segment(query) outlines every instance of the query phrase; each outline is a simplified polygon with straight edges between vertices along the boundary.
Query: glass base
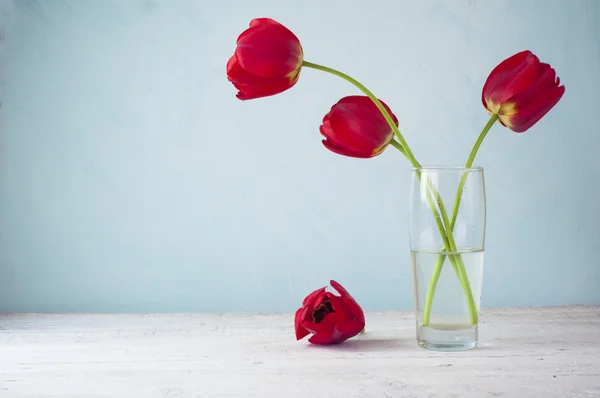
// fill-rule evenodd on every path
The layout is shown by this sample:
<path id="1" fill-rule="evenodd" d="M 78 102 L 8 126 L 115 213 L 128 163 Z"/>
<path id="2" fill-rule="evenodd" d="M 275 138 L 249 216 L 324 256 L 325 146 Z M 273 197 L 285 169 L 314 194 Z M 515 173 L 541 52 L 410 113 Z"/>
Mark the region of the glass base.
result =
<path id="1" fill-rule="evenodd" d="M 478 337 L 478 330 L 477 325 L 472 325 L 454 328 L 446 325 L 439 327 L 435 325 L 431 325 L 424 327 L 420 324 L 417 328 L 417 341 L 420 346 L 426 349 L 436 351 L 464 351 L 476 348 Z"/>

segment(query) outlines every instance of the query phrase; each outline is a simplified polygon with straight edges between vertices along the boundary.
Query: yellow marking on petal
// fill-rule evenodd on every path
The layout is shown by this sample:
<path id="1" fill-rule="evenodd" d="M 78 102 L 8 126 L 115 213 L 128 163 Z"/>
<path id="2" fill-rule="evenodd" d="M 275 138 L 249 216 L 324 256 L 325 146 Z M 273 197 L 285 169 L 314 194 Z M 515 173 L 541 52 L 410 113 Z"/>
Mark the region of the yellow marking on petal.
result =
<path id="1" fill-rule="evenodd" d="M 511 117 L 507 115 L 499 115 L 499 120 L 509 129 L 513 127 L 513 125 L 511 122 Z"/>
<path id="2" fill-rule="evenodd" d="M 504 116 L 511 116 L 515 114 L 519 111 L 517 107 L 515 102 L 504 102 L 497 113 Z"/>
<path id="3" fill-rule="evenodd" d="M 376 156 L 380 154 L 384 151 L 387 146 L 387 144 L 386 144 L 382 146 L 378 148 L 377 148 L 372 152 L 372 156 Z"/>
<path id="4" fill-rule="evenodd" d="M 501 107 L 501 105 L 499 104 L 497 104 L 491 101 L 486 99 L 487 109 L 490 114 L 497 113 L 498 113 Z"/>
<path id="5" fill-rule="evenodd" d="M 298 78 L 300 73 L 301 68 L 301 64 L 298 68 L 287 75 L 285 76 L 289 79 L 290 83 L 292 83 L 299 79 Z"/>
<path id="6" fill-rule="evenodd" d="M 285 76 L 289 78 L 290 82 L 293 82 L 298 79 L 298 76 L 303 65 L 303 51 L 301 46 L 300 49 L 300 53 L 294 65 L 294 69 L 287 75 Z"/>
<path id="7" fill-rule="evenodd" d="M 374 150 L 372 154 L 374 155 L 372 156 L 376 156 L 382 153 L 387 147 L 390 143 L 394 136 L 394 135 L 393 131 L 389 133 L 388 138 L 384 144 Z"/>

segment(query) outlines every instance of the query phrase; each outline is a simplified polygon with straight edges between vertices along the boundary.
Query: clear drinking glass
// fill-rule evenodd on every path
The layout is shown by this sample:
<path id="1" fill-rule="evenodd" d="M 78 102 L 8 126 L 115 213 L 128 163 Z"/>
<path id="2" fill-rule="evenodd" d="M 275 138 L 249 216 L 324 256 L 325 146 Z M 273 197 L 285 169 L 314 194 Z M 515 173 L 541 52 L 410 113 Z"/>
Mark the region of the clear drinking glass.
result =
<path id="1" fill-rule="evenodd" d="M 486 214 L 486 202 L 483 169 L 479 167 L 470 168 L 442 166 L 416 168 L 412 169 L 409 207 L 409 233 L 413 275 L 417 341 L 420 346 L 431 350 L 448 351 L 468 350 L 476 347 L 478 338 L 478 322 L 483 273 Z"/>

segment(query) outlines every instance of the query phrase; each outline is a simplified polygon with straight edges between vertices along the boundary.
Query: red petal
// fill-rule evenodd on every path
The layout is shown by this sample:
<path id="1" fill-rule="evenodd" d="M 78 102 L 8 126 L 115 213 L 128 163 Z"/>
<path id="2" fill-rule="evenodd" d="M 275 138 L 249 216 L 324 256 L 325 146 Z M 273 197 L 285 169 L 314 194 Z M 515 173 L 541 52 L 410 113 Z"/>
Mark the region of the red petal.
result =
<path id="1" fill-rule="evenodd" d="M 343 297 L 337 296 L 332 293 L 328 293 L 329 295 L 329 299 L 331 303 L 333 310 L 338 314 L 342 314 L 342 320 L 344 321 L 348 319 L 355 319 L 353 313 L 349 310 Z"/>
<path id="2" fill-rule="evenodd" d="M 510 106 L 508 107 L 510 111 L 509 115 L 527 107 L 530 104 L 536 101 L 537 97 L 543 94 L 553 87 L 557 87 L 558 85 L 556 74 L 554 69 L 549 66 L 548 64 L 542 63 L 539 71 L 537 80 L 529 86 L 506 101 Z M 501 106 L 499 114 L 505 114 Z"/>
<path id="3" fill-rule="evenodd" d="M 334 280 L 331 280 L 330 283 L 333 288 L 339 292 L 347 308 L 364 327 L 365 322 L 365 318 L 363 310 L 353 297 L 349 293 L 341 284 Z"/>
<path id="4" fill-rule="evenodd" d="M 377 127 L 372 124 L 368 117 L 358 109 L 354 107 L 343 106 L 337 108 L 330 113 L 330 118 L 331 130 L 330 135 L 325 137 L 334 144 L 332 146 L 344 148 L 349 152 L 371 154 L 376 152 L 376 149 L 385 144 L 385 138 L 382 138 Z M 386 130 L 383 137 L 387 137 L 390 130 Z"/>
<path id="5" fill-rule="evenodd" d="M 352 297 L 345 287 L 344 287 L 338 282 L 334 280 L 330 280 L 330 285 L 339 293 L 341 297 L 348 297 L 352 298 Z"/>
<path id="6" fill-rule="evenodd" d="M 249 28 L 240 34 L 237 40 L 237 48 L 235 53 L 242 67 L 250 73 L 260 77 L 282 77 L 292 73 L 301 67 L 303 59 L 303 50 L 297 37 L 287 28 L 274 20 L 267 18 L 259 18 L 252 21 Z"/>
<path id="7" fill-rule="evenodd" d="M 482 90 L 482 101 L 484 106 L 491 112 L 497 112 L 497 108 L 503 103 L 517 93 L 523 90 L 535 81 L 540 62 L 537 56 L 528 51 L 523 51 L 512 56 L 504 60 L 492 70 L 485 83 Z"/>
<path id="8" fill-rule="evenodd" d="M 289 89 L 295 85 L 298 79 L 299 74 L 291 78 L 285 77 L 281 77 L 265 78 L 256 76 L 243 69 L 237 59 L 235 54 L 229 60 L 227 64 L 227 78 L 239 91 L 236 97 L 242 100 L 246 100 L 270 96 L 280 93 Z"/>
<path id="9" fill-rule="evenodd" d="M 345 318 L 345 313 L 343 312 L 334 312 L 327 314 L 324 318 L 319 324 L 319 325 L 325 326 L 333 330 L 347 322 L 344 318 Z"/>
<path id="10" fill-rule="evenodd" d="M 303 324 L 312 325 L 313 317 L 313 313 L 316 307 L 321 304 L 321 303 L 326 296 L 325 287 L 323 287 L 312 292 L 303 300 L 302 307 L 297 310 L 295 314 L 294 324 L 297 340 L 302 339 L 312 331 L 303 326 Z"/>
<path id="11" fill-rule="evenodd" d="M 513 131 L 520 133 L 526 131 L 534 125 L 557 104 L 564 94 L 565 90 L 564 86 L 553 88 L 537 98 L 534 103 L 530 104 L 527 108 L 519 110 L 518 112 L 511 116 L 500 116 L 500 119 L 504 125 Z"/>
<path id="12" fill-rule="evenodd" d="M 295 315 L 295 319 L 294 323 L 296 339 L 300 340 L 310 334 L 301 324 L 303 313 L 303 308 L 301 308 L 296 311 Z"/>
<path id="13" fill-rule="evenodd" d="M 334 326 L 329 324 L 319 323 L 315 323 L 311 321 L 305 320 L 301 322 L 302 327 L 309 331 L 310 333 L 314 334 L 318 334 L 333 335 L 334 330 Z"/>
<path id="14" fill-rule="evenodd" d="M 333 152 L 344 156 L 356 158 L 371 158 L 376 155 L 372 153 L 365 153 L 361 152 L 351 149 L 345 148 L 337 144 L 331 140 L 322 140 L 323 145 L 328 149 Z"/>
<path id="15" fill-rule="evenodd" d="M 310 343 L 315 344 L 339 344 L 359 334 L 364 327 L 364 324 L 357 320 L 354 320 L 338 324 L 335 328 L 317 332 L 309 340 Z"/>
<path id="16" fill-rule="evenodd" d="M 351 105 L 357 105 L 369 111 L 370 114 L 375 115 L 379 115 L 374 118 L 381 124 L 389 128 L 389 125 L 380 111 L 375 104 L 369 97 L 362 95 L 356 95 L 354 96 L 347 96 L 340 99 L 336 104 L 342 105 L 346 104 Z M 398 126 L 398 120 L 389 107 L 383 100 L 379 99 L 379 100 L 383 106 L 392 118 L 396 126 Z"/>
<path id="17" fill-rule="evenodd" d="M 314 320 L 314 312 L 322 303 L 324 298 L 326 297 L 324 292 L 324 294 L 317 296 L 313 301 L 309 302 L 303 307 L 302 316 L 302 321 L 311 322 L 311 324 Z"/>
<path id="18" fill-rule="evenodd" d="M 308 341 L 313 344 L 320 345 L 325 345 L 338 344 L 338 341 L 335 340 L 332 335 L 322 334 L 316 334 L 310 337 Z"/>
<path id="19" fill-rule="evenodd" d="M 346 320 L 348 312 L 343 301 L 343 299 L 330 293 L 327 293 L 327 299 L 330 300 L 331 305 L 334 311 L 326 315 L 321 321 L 318 325 L 325 325 L 333 329 L 338 325 L 344 323 Z"/>
<path id="20" fill-rule="evenodd" d="M 313 305 L 317 298 L 318 298 L 326 293 L 326 287 L 322 287 L 314 291 L 308 295 L 307 295 L 303 301 L 302 306 L 305 307 L 312 303 L 313 303 Z"/>
<path id="21" fill-rule="evenodd" d="M 344 341 L 357 335 L 364 329 L 365 323 L 358 320 L 354 320 L 341 324 L 340 324 L 337 329 L 341 336 L 339 340 Z"/>
<path id="22" fill-rule="evenodd" d="M 329 113 L 325 115 L 323 119 L 322 124 L 320 127 L 320 131 L 322 135 L 327 136 L 332 134 L 331 130 L 331 126 L 329 118 Z"/>
<path id="23" fill-rule="evenodd" d="M 270 18 L 262 17 L 264 18 L 256 18 L 252 19 L 249 25 L 251 27 L 257 26 L 260 25 L 276 25 L 283 26 L 278 22 Z"/>
<path id="24" fill-rule="evenodd" d="M 335 133 L 333 131 L 331 127 L 330 118 L 330 113 L 327 113 L 323 119 L 322 124 L 319 129 L 321 133 L 326 139 L 322 141 L 323 145 L 328 149 L 333 152 L 342 155 L 357 158 L 370 158 L 374 156 L 372 152 L 363 152 L 348 148 L 335 142 L 333 138 L 328 137 L 335 137 Z"/>

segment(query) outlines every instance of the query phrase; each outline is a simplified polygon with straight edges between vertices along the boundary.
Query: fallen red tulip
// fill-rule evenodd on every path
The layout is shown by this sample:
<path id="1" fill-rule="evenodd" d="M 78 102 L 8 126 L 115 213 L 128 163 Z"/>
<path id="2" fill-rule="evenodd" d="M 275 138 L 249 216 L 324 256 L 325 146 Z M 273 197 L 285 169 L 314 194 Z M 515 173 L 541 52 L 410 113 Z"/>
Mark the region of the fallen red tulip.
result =
<path id="1" fill-rule="evenodd" d="M 338 344 L 359 334 L 365 326 L 365 318 L 362 309 L 344 287 L 334 280 L 330 280 L 330 285 L 341 294 L 338 296 L 326 291 L 326 287 L 315 290 L 303 300 L 302 307 L 297 310 L 295 316 L 295 332 L 298 341 L 310 334 L 314 334 L 308 339 L 310 343 L 319 345 Z"/>

